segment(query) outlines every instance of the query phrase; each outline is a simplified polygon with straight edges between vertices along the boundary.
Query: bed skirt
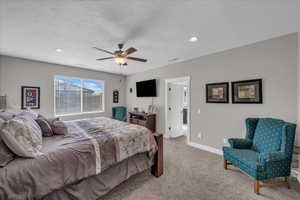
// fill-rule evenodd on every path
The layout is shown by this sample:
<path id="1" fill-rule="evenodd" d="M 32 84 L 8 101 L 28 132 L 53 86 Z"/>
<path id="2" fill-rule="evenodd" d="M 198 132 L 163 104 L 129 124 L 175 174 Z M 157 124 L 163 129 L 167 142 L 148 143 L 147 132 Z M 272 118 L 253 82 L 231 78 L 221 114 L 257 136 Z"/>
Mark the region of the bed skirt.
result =
<path id="1" fill-rule="evenodd" d="M 141 153 L 126 159 L 104 171 L 98 175 L 90 177 L 73 184 L 67 186 L 59 190 L 52 192 L 41 199 L 46 200 L 84 200 L 96 200 L 107 193 L 115 187 L 129 178 L 134 175 L 142 172 L 148 169 L 150 169 L 153 164 L 153 158 L 149 158 L 149 154 L 148 156 L 147 153 Z"/>

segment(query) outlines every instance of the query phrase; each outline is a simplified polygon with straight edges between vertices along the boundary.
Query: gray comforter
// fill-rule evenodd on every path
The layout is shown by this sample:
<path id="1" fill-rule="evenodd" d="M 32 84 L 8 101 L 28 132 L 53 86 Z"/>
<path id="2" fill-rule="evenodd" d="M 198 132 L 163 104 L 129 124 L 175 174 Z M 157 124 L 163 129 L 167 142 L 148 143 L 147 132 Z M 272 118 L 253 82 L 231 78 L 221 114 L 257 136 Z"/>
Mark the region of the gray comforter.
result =
<path id="1" fill-rule="evenodd" d="M 68 128 L 68 135 L 64 136 L 56 136 L 51 138 L 47 138 L 48 142 L 44 142 L 43 150 L 44 154 L 33 159 L 27 159 L 19 158 L 13 161 L 3 168 L 0 168 L 0 199 L 24 200 L 25 199 L 39 199 L 55 191 L 86 178 L 96 175 L 116 164 L 126 159 L 139 153 L 147 152 L 152 155 L 156 150 L 156 144 L 152 135 L 149 130 L 140 126 L 130 124 L 114 120 L 107 118 L 102 117 L 90 119 L 64 122 Z"/>

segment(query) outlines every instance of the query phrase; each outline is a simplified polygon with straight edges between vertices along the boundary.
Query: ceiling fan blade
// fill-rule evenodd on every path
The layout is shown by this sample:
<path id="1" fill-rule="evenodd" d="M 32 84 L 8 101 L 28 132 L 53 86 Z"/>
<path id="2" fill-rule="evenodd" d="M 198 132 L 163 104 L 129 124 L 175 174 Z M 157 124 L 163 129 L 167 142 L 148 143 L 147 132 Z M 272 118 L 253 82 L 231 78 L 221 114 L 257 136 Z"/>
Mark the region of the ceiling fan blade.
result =
<path id="1" fill-rule="evenodd" d="M 133 57 L 127 57 L 127 59 L 132 60 L 143 62 L 148 62 L 146 61 L 148 60 L 139 58 Z"/>
<path id="2" fill-rule="evenodd" d="M 113 59 L 115 57 L 107 57 L 105 58 L 101 58 L 95 60 L 101 61 L 102 60 Z"/>
<path id="3" fill-rule="evenodd" d="M 131 54 L 137 51 L 135 48 L 132 47 L 130 48 L 125 51 L 127 55 Z"/>
<path id="4" fill-rule="evenodd" d="M 113 55 L 115 54 L 111 52 L 100 48 L 94 47 L 94 48 L 98 50 L 109 54 Z"/>

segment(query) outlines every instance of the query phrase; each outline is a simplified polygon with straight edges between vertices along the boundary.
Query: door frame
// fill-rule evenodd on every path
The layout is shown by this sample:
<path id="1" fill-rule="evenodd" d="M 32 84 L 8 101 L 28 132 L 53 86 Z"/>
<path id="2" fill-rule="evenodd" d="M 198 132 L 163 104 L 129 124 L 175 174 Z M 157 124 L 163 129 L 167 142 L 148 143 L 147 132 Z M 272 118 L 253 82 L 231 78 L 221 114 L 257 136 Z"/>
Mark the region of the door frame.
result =
<path id="1" fill-rule="evenodd" d="M 187 117 L 188 117 L 187 139 L 187 144 L 191 143 L 190 142 L 191 128 L 191 80 L 190 76 L 185 76 L 181 77 L 171 78 L 165 79 L 165 132 L 164 137 L 167 138 L 171 138 L 169 134 L 168 127 L 168 89 L 168 83 L 176 82 L 181 81 L 187 81 L 188 83 L 187 87 L 188 87 L 188 108 L 188 113 Z"/>

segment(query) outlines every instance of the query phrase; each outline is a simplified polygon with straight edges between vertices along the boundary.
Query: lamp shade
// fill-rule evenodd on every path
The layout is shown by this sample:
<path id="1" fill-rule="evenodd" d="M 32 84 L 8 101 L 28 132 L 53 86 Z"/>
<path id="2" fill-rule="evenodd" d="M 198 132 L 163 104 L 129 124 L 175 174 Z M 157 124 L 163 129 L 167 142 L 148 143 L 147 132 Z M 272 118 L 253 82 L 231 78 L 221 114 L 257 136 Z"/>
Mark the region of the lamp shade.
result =
<path id="1" fill-rule="evenodd" d="M 3 110 L 7 109 L 6 108 L 6 96 L 0 96 L 0 111 Z"/>

